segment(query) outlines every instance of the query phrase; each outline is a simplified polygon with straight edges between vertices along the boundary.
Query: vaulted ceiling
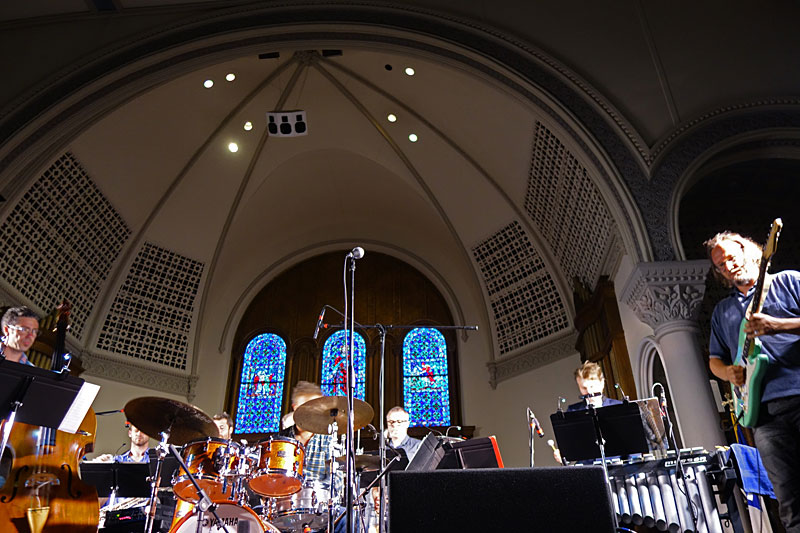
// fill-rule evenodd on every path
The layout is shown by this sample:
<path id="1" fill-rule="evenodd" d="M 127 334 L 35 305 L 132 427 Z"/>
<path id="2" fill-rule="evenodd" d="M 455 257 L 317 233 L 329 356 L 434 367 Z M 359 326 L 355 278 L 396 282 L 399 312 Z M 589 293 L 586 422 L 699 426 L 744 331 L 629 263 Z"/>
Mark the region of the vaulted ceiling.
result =
<path id="1" fill-rule="evenodd" d="M 123 363 L 177 378 L 197 374 L 201 357 L 229 351 L 232 333 L 250 298 L 279 273 L 313 255 L 358 245 L 403 259 L 429 277 L 444 295 L 457 321 L 485 327 L 479 342 L 489 361 L 505 360 L 560 340 L 573 338 L 571 286 L 576 277 L 591 287 L 601 275 L 614 275 L 624 254 L 634 262 L 680 258 L 676 191 L 685 186 L 698 162 L 740 138 L 767 138 L 800 124 L 796 108 L 800 74 L 790 67 L 800 47 L 792 19 L 798 7 L 731 9 L 727 3 L 563 2 L 409 2 L 402 6 L 376 2 L 173 2 L 30 2 L 0 6 L 0 43 L 7 52 L 0 61 L 7 83 L 0 90 L 0 195 L 0 235 L 5 249 L 1 261 L 3 297 L 48 311 L 65 291 L 77 300 L 72 340 L 96 371 Z M 267 111 L 304 111 L 307 131 L 289 138 L 267 134 Z"/>

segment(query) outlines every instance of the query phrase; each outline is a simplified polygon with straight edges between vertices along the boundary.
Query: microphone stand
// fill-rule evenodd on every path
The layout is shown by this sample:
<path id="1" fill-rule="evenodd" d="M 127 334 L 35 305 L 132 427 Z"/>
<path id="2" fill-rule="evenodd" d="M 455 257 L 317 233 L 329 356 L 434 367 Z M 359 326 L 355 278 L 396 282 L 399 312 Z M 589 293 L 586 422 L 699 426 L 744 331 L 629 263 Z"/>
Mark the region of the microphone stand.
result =
<path id="1" fill-rule="evenodd" d="M 532 413 L 528 407 L 527 414 L 528 423 L 529 443 L 530 465 L 531 468 L 534 467 L 535 462 L 534 461 L 534 423 L 532 417 Z"/>
<path id="2" fill-rule="evenodd" d="M 385 505 L 386 480 L 385 475 L 394 459 L 386 464 L 386 444 L 384 423 L 385 397 L 385 342 L 387 330 L 392 329 L 414 329 L 427 326 L 415 325 L 384 325 L 379 323 L 363 325 L 355 321 L 351 314 L 349 331 L 351 335 L 350 342 L 350 353 L 354 352 L 353 343 L 354 324 L 363 329 L 377 329 L 379 333 L 380 345 L 379 406 L 379 448 L 381 471 L 376 479 L 380 479 L 380 504 L 379 533 L 385 533 L 385 515 L 387 510 Z M 346 323 L 339 325 L 323 324 L 322 329 L 335 328 L 347 328 L 347 307 L 344 314 L 330 305 L 325 306 L 344 318 Z M 478 330 L 478 326 L 435 326 L 434 329 L 445 330 Z M 348 381 L 352 371 L 352 383 L 355 383 L 354 374 L 353 358 L 348 353 Z M 353 405 L 354 386 L 350 387 L 350 380 L 348 383 L 348 407 Z M 350 448 L 351 436 L 348 435 L 346 453 L 350 458 Z M 348 414 L 348 426 L 352 426 L 353 413 L 351 409 Z M 355 533 L 348 524 L 348 533 Z M 350 518 L 350 507 L 346 507 Z M 352 490 L 351 494 L 355 494 L 357 490 Z M 353 302 L 351 293 L 351 307 Z M 353 457 L 353 471 L 354 469 L 354 455 Z M 350 465 L 349 458 L 346 464 Z"/>
<path id="3" fill-rule="evenodd" d="M 586 400 L 588 410 L 592 419 L 595 431 L 596 443 L 600 451 L 601 457 L 601 462 L 604 473 L 605 479 L 609 492 L 609 498 L 612 492 L 611 489 L 610 479 L 607 466 L 605 451 L 605 441 L 603 437 L 597 412 L 596 407 L 590 402 L 588 397 L 584 400 Z M 615 531 L 619 531 L 619 526 L 616 513 L 611 512 Z"/>

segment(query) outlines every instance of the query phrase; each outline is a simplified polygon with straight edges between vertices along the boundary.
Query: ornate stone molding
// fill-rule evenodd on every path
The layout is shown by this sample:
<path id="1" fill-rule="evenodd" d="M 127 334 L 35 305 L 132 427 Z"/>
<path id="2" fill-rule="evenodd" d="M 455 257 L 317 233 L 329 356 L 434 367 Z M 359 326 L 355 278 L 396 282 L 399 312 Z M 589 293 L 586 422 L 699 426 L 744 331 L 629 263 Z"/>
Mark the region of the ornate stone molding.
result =
<path id="1" fill-rule="evenodd" d="M 640 263 L 631 274 L 623 290 L 621 300 L 633 309 L 639 319 L 650 326 L 657 332 L 671 323 L 678 321 L 696 321 L 698 316 L 705 289 L 705 280 L 710 266 L 708 260 L 694 260 L 696 261 Z"/>
<path id="2" fill-rule="evenodd" d="M 80 358 L 85 370 L 85 375 L 101 377 L 111 380 L 148 388 L 163 392 L 184 395 L 190 401 L 189 396 L 194 396 L 193 377 L 185 374 L 181 374 L 159 369 L 153 369 L 109 358 L 109 357 L 88 352 L 83 352 Z M 194 377 L 194 384 L 196 384 L 196 377 Z"/>
<path id="3" fill-rule="evenodd" d="M 489 381 L 492 389 L 496 388 L 497 384 L 503 381 L 522 374 L 577 353 L 575 346 L 577 339 L 577 332 L 571 330 L 565 335 L 560 336 L 523 353 L 487 363 L 490 377 Z"/>

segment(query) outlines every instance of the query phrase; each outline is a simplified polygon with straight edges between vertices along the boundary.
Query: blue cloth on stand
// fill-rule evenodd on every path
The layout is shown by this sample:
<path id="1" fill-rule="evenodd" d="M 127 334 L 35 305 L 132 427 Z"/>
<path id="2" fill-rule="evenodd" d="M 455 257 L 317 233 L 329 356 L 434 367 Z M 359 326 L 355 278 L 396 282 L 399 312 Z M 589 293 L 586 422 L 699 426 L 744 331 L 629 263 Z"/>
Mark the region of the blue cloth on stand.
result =
<path id="1" fill-rule="evenodd" d="M 747 493 L 754 493 L 770 497 L 775 499 L 775 495 L 772 484 L 763 465 L 759 452 L 756 448 L 740 444 L 731 444 L 731 450 L 735 456 L 738 465 L 742 483 L 743 490 Z"/>

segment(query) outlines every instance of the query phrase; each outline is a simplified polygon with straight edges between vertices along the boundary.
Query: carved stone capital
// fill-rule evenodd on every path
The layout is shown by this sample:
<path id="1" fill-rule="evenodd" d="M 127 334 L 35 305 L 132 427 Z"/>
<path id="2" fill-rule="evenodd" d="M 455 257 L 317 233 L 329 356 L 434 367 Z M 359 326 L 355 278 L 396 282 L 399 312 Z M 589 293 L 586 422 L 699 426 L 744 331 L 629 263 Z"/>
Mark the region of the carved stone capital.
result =
<path id="1" fill-rule="evenodd" d="M 623 290 L 621 300 L 631 307 L 641 321 L 647 324 L 657 332 L 673 322 L 696 322 L 704 294 L 706 277 L 711 264 L 706 260 L 694 260 L 696 261 L 640 263 L 636 266 Z"/>
<path id="2" fill-rule="evenodd" d="M 577 333 L 573 330 L 552 340 L 519 354 L 487 363 L 489 374 L 489 381 L 491 386 L 494 390 L 498 383 L 577 353 L 575 346 L 577 341 Z"/>
<path id="3" fill-rule="evenodd" d="M 86 375 L 93 375 L 111 380 L 149 388 L 159 391 L 182 395 L 188 398 L 192 388 L 192 376 L 185 374 L 167 371 L 163 369 L 154 369 L 114 359 L 110 357 L 89 352 L 83 352 L 80 356 Z"/>

